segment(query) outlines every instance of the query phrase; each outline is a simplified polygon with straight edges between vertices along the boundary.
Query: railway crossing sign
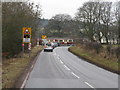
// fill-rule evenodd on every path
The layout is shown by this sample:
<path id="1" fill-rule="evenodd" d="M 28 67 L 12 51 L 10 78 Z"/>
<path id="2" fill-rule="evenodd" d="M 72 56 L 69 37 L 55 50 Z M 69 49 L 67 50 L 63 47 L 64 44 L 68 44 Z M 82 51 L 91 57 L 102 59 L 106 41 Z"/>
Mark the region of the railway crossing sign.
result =
<path id="1" fill-rule="evenodd" d="M 23 27 L 22 31 L 23 35 L 23 43 L 30 43 L 31 41 L 31 30 L 33 30 L 29 27 Z"/>

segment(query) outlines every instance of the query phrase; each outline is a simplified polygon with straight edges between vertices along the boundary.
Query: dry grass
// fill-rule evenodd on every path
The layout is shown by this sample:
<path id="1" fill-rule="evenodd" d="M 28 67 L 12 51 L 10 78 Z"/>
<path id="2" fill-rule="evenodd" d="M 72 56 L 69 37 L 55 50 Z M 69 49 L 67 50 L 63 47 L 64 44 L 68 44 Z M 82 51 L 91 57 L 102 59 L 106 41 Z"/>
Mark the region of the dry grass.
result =
<path id="1" fill-rule="evenodd" d="M 32 47 L 31 55 L 29 58 L 29 54 L 24 54 L 24 58 L 14 58 L 7 60 L 3 62 L 2 71 L 2 88 L 12 88 L 15 83 L 15 82 L 17 79 L 21 74 L 25 68 L 32 59 L 37 53 L 38 52 L 41 50 L 42 50 L 43 47 L 41 46 L 37 47 L 36 45 L 33 49 Z"/>
<path id="2" fill-rule="evenodd" d="M 108 61 L 108 59 L 103 57 L 99 54 L 95 54 L 94 51 L 90 51 L 83 48 L 79 46 L 73 46 L 75 47 L 70 47 L 69 50 L 70 51 L 76 55 L 81 57 L 88 61 L 89 62 L 93 63 L 101 67 L 114 72 L 118 73 L 118 65 L 120 65 L 120 64 L 117 63 L 120 63 L 120 62 L 117 62 L 117 60 L 113 60 L 109 59 Z"/>

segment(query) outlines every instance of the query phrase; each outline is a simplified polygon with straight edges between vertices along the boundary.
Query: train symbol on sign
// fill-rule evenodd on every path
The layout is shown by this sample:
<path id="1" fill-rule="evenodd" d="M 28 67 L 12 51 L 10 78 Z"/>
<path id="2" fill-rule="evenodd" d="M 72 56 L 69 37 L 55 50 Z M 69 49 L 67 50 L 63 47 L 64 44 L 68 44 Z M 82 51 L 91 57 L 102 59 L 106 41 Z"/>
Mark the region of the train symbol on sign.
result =
<path id="1" fill-rule="evenodd" d="M 24 33 L 25 34 L 30 34 L 29 30 L 27 28 Z"/>

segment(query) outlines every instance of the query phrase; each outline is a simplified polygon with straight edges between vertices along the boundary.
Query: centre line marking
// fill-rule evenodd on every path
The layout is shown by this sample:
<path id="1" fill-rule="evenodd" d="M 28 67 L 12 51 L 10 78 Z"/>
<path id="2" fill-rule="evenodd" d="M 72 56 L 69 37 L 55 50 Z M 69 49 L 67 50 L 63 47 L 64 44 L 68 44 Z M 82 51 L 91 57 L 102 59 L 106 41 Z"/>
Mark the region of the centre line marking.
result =
<path id="1" fill-rule="evenodd" d="M 65 64 L 64 67 L 68 70 L 70 70 Z"/>
<path id="2" fill-rule="evenodd" d="M 76 73 L 71 72 L 75 77 L 80 78 L 80 77 L 75 74 Z"/>
<path id="3" fill-rule="evenodd" d="M 60 59 L 61 64 L 63 64 L 63 63 Z"/>
<path id="4" fill-rule="evenodd" d="M 93 86 L 86 82 L 84 83 L 87 84 L 89 87 L 94 88 Z"/>

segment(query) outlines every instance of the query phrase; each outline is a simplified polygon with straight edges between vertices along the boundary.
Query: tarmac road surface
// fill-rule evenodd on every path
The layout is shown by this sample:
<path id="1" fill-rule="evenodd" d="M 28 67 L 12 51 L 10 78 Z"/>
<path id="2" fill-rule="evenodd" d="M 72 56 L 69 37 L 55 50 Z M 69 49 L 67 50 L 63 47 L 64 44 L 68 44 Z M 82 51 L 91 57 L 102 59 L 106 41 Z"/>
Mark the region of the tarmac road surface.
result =
<path id="1" fill-rule="evenodd" d="M 53 52 L 44 52 L 42 51 L 39 55 L 35 65 L 30 73 L 25 85 L 25 88 L 90 88 L 94 89 L 101 88 L 118 88 L 118 75 L 114 73 L 110 72 L 85 61 L 79 58 L 68 51 L 68 47 L 62 46 L 63 47 L 59 47 L 55 48 Z"/>

